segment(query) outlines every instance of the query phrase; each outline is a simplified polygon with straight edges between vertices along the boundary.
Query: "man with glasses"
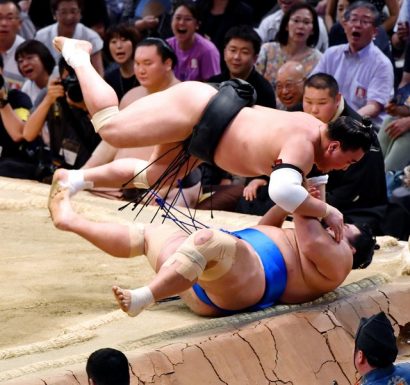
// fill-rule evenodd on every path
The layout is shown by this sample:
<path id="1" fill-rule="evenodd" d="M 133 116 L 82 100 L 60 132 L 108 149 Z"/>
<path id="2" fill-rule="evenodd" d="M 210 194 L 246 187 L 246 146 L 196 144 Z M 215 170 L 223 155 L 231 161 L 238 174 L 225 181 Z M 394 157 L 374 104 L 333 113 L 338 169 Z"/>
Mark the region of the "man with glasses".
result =
<path id="1" fill-rule="evenodd" d="M 303 85 L 305 77 L 305 74 L 303 66 L 300 62 L 294 61 L 289 61 L 282 65 L 278 70 L 276 82 L 276 92 L 279 103 L 278 102 L 280 108 L 287 111 L 302 111 Z"/>
<path id="2" fill-rule="evenodd" d="M 369 116 L 375 124 L 380 124 L 384 118 L 383 107 L 391 98 L 393 91 L 394 75 L 392 63 L 373 42 L 379 18 L 379 13 L 372 3 L 358 1 L 349 6 L 344 15 L 343 26 L 349 43 L 331 47 L 326 51 L 312 73 L 324 72 L 330 74 L 337 80 L 341 92 L 350 106 L 362 116 Z"/>
<path id="3" fill-rule="evenodd" d="M 8 89 L 20 89 L 26 79 L 20 74 L 15 57 L 15 52 L 17 48 L 24 40 L 18 33 L 21 26 L 20 11 L 18 5 L 11 0 L 0 0 L 0 54 L 2 55 L 4 63 L 3 73 Z"/>
<path id="4" fill-rule="evenodd" d="M 91 62 L 99 74 L 103 75 L 104 71 L 101 52 L 103 47 L 103 42 L 99 35 L 93 30 L 80 23 L 81 17 L 81 8 L 79 0 L 51 0 L 51 7 L 56 23 L 43 28 L 36 32 L 35 39 L 40 41 L 50 48 L 50 50 L 57 62 L 59 58 L 59 52 L 53 49 L 51 50 L 53 38 L 59 35 L 67 37 L 81 39 L 89 41 L 92 45 Z"/>

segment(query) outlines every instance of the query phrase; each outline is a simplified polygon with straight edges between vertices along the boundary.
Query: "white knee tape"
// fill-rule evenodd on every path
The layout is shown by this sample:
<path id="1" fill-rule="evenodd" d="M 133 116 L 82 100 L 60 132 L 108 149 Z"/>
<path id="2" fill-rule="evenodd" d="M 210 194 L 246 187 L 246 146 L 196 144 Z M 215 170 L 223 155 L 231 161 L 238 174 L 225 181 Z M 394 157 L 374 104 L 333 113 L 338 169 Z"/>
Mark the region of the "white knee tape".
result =
<path id="1" fill-rule="evenodd" d="M 143 255 L 145 252 L 145 239 L 144 235 L 145 231 L 145 227 L 143 223 L 139 223 L 137 224 L 133 224 L 129 226 L 130 248 L 130 252 L 129 257 L 135 257 L 133 256 Z"/>
<path id="2" fill-rule="evenodd" d="M 146 189 L 150 187 L 147 177 L 147 167 L 149 164 L 149 162 L 140 159 L 136 159 L 136 162 L 134 170 L 134 174 L 135 176 L 132 183 L 137 188 Z"/>
<path id="3" fill-rule="evenodd" d="M 91 121 L 94 127 L 96 133 L 98 133 L 101 128 L 110 121 L 113 117 L 119 113 L 119 109 L 118 106 L 111 106 L 106 108 L 95 113 L 92 118 Z"/>
<path id="4" fill-rule="evenodd" d="M 164 264 L 163 266 L 169 266 L 178 261 L 179 265 L 175 270 L 185 278 L 192 282 L 199 278 L 204 281 L 209 281 L 217 279 L 224 275 L 231 269 L 236 253 L 236 240 L 229 235 L 216 230 L 203 230 L 193 234 L 188 238 Z M 198 244 L 200 236 L 210 237 L 205 242 Z M 206 269 L 208 262 L 215 262 L 215 265 Z M 211 232 L 210 235 L 203 232 Z"/>
<path id="5" fill-rule="evenodd" d="M 65 40 L 61 53 L 66 61 L 72 68 L 76 68 L 80 66 L 86 65 L 90 63 L 90 56 L 87 52 L 77 48 L 75 40 Z"/>

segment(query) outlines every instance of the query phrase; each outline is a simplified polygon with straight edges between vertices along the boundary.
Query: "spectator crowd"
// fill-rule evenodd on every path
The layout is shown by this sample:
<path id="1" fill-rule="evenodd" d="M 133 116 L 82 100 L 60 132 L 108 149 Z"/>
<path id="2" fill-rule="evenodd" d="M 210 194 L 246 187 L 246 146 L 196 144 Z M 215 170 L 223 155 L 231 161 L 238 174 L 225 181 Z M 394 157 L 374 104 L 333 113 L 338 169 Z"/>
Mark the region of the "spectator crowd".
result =
<path id="1" fill-rule="evenodd" d="M 377 235 L 387 234 L 406 240 L 410 233 L 410 0 L 405 0 L 285 0 L 272 1 L 228 0 L 92 0 L 0 0 L 0 176 L 30 179 L 48 183 L 57 168 L 77 169 L 93 167 L 113 161 L 125 161 L 128 157 L 148 160 L 153 148 L 117 149 L 104 142 L 94 130 L 75 73 L 54 48 L 53 37 L 62 36 L 90 41 L 92 47 L 91 62 L 97 71 L 114 89 L 123 108 L 138 99 L 185 81 L 218 83 L 237 77 L 248 82 L 256 89 L 257 105 L 289 111 L 305 111 L 327 124 L 343 114 L 372 125 L 374 136 L 372 149 L 357 163 L 345 170 L 329 172 L 326 200 L 343 213 L 346 220 L 369 224 Z M 274 204 L 268 194 L 269 177 L 242 178 L 203 163 L 199 170 L 187 176 L 181 185 L 186 203 L 198 209 L 215 209 L 262 215 Z M 117 199 L 132 199 L 136 191 L 125 190 L 103 191 L 96 189 L 94 193 Z M 308 177 L 321 173 L 314 169 Z"/>

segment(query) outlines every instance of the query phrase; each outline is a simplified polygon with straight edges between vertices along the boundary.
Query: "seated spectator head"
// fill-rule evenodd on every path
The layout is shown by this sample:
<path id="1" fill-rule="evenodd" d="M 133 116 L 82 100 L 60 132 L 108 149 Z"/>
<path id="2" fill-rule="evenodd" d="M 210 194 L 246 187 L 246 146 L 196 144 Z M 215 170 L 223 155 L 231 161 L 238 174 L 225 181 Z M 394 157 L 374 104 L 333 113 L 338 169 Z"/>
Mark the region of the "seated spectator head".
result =
<path id="1" fill-rule="evenodd" d="M 372 4 L 366 1 L 356 1 L 347 8 L 344 15 L 344 19 L 342 24 L 351 50 L 355 52 L 359 51 L 371 43 L 376 34 L 379 21 L 380 15 L 376 7 Z"/>
<path id="2" fill-rule="evenodd" d="M 173 76 L 173 69 L 177 63 L 177 58 L 174 51 L 167 42 L 162 39 L 154 37 L 150 37 L 141 41 L 137 46 L 134 57 L 134 67 L 135 75 L 142 86 L 147 88 L 151 93 L 159 89 L 160 89 L 166 79 L 169 79 L 169 76 Z"/>
<path id="3" fill-rule="evenodd" d="M 398 352 L 394 330 L 389 319 L 383 311 L 368 318 L 361 318 L 355 337 L 354 364 L 358 372 L 363 375 L 376 368 L 384 368 L 393 364 L 396 359 Z"/>
<path id="4" fill-rule="evenodd" d="M 82 15 L 82 0 L 51 0 L 50 4 L 53 16 L 57 23 L 63 27 L 68 27 L 66 28 L 72 29 L 75 24 L 79 23 L 81 19 Z"/>
<path id="5" fill-rule="evenodd" d="M 183 49 L 185 47 L 190 47 L 193 43 L 195 38 L 195 34 L 200 26 L 201 19 L 200 18 L 200 13 L 198 5 L 194 1 L 186 0 L 177 0 L 174 4 L 173 9 L 171 25 L 172 30 L 173 34 L 178 42 L 179 46 Z"/>
<path id="6" fill-rule="evenodd" d="M 231 76 L 232 77 L 243 79 L 247 79 L 247 78 L 252 70 L 257 59 L 261 45 L 261 40 L 259 36 L 251 26 L 245 25 L 238 25 L 240 26 L 235 26 L 228 30 L 224 38 L 224 59 Z"/>
<path id="7" fill-rule="evenodd" d="M 276 83 L 276 94 L 278 98 L 285 108 L 289 110 L 296 106 L 298 104 L 302 103 L 303 93 L 303 83 L 305 79 L 304 69 L 302 64 L 298 62 L 294 61 L 289 61 L 282 65 L 279 69 L 277 74 Z"/>
<path id="8" fill-rule="evenodd" d="M 319 36 L 319 30 L 318 17 L 316 11 L 311 5 L 302 2 L 293 5 L 284 15 L 281 21 L 279 29 L 275 39 L 277 41 L 285 47 L 290 41 L 299 43 L 301 40 L 309 47 L 314 47 L 317 43 Z"/>
<path id="9" fill-rule="evenodd" d="M 12 0 L 0 0 L 0 17 L 1 31 L 0 48 L 0 52 L 5 52 L 11 48 L 14 43 L 21 26 L 20 9 L 17 3 Z"/>
<path id="10" fill-rule="evenodd" d="M 45 87 L 56 63 L 49 49 L 42 42 L 35 40 L 26 40 L 17 47 L 15 54 L 15 58 L 21 75 L 35 82 L 41 88 Z"/>
<path id="11" fill-rule="evenodd" d="M 337 82 L 333 76 L 325 73 L 318 73 L 309 77 L 304 83 L 303 102 L 303 111 L 314 116 L 326 124 L 331 121 L 338 111 L 339 106 L 342 106 L 341 101 L 342 97 L 339 91 L 339 87 Z"/>
<path id="12" fill-rule="evenodd" d="M 89 357 L 86 364 L 86 371 L 90 385 L 129 385 L 130 383 L 129 365 L 127 357 L 120 351 L 112 348 L 103 348 L 93 352 Z"/>
<path id="13" fill-rule="evenodd" d="M 113 25 L 106 31 L 104 39 L 104 49 L 109 61 L 113 61 L 117 63 L 121 66 L 123 64 L 133 60 L 135 50 L 138 43 L 141 39 L 139 32 L 132 26 L 125 23 Z"/>

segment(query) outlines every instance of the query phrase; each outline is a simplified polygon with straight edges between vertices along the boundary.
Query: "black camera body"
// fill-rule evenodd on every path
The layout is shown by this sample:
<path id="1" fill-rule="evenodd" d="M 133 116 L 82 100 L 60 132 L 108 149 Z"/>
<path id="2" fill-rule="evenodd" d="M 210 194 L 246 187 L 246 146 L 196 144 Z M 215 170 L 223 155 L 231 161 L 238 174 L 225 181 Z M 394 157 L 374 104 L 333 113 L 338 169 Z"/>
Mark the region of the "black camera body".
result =
<path id="1" fill-rule="evenodd" d="M 83 96 L 79 81 L 75 75 L 70 74 L 65 78 L 61 80 L 61 83 L 65 91 L 70 99 L 74 102 L 79 103 L 83 101 Z"/>

